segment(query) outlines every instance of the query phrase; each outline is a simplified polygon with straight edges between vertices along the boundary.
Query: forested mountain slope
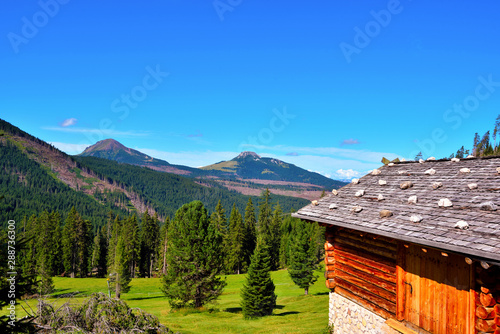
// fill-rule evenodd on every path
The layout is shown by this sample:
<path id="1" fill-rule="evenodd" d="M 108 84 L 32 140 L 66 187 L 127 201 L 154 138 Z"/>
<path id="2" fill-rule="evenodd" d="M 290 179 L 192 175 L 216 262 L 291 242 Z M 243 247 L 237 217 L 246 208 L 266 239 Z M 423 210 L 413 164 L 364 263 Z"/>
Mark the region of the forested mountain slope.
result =
<path id="1" fill-rule="evenodd" d="M 127 197 L 114 192 L 109 192 L 100 196 L 101 202 L 81 191 L 76 191 L 59 179 L 56 167 L 52 168 L 40 162 L 43 158 L 37 155 L 36 147 L 44 146 L 43 142 L 24 133 L 19 132 L 17 128 L 12 132 L 6 132 L 11 130 L 4 122 L 0 122 L 0 198 L 0 219 L 2 226 L 6 225 L 8 220 L 15 220 L 18 224 L 26 216 L 37 214 L 44 210 L 50 211 L 57 210 L 61 212 L 68 212 L 74 206 L 82 215 L 86 219 L 90 219 L 97 225 L 102 225 L 106 221 L 108 212 L 112 211 L 116 214 L 125 214 L 126 212 L 120 202 L 124 203 L 128 201 Z M 55 155 L 63 157 L 57 150 L 45 144 L 45 149 Z M 70 163 L 70 157 L 66 157 Z"/>
<path id="2" fill-rule="evenodd" d="M 230 208 L 234 203 L 238 209 L 243 211 L 249 198 L 234 191 L 228 190 L 214 182 L 207 180 L 195 180 L 172 174 L 159 172 L 147 168 L 125 164 L 121 164 L 114 161 L 92 157 L 75 157 L 76 161 L 94 171 L 102 177 L 111 179 L 120 184 L 125 184 L 127 189 L 132 190 L 146 200 L 148 205 L 154 208 L 160 216 L 172 216 L 178 208 L 184 204 L 194 200 L 199 200 L 204 203 L 209 211 L 213 211 L 219 200 L 225 208 Z M 285 212 L 307 205 L 307 200 L 285 196 L 273 195 L 273 200 L 278 201 Z M 253 201 L 258 204 L 256 196 Z"/>
<path id="3" fill-rule="evenodd" d="M 342 187 L 347 183 L 331 179 L 317 173 L 308 171 L 292 164 L 273 158 L 261 157 L 253 152 L 243 152 L 232 160 L 224 161 L 201 168 L 195 168 L 179 165 L 174 165 L 163 160 L 154 158 L 139 151 L 127 147 L 113 139 L 104 139 L 87 148 L 78 157 L 96 157 L 148 168 L 155 170 L 189 177 L 219 185 L 227 189 L 235 191 L 241 194 L 257 196 L 267 188 L 274 194 L 302 198 L 311 200 L 320 197 L 322 191 L 328 191 Z"/>
<path id="4" fill-rule="evenodd" d="M 173 215 L 180 206 L 194 200 L 201 200 L 211 212 L 220 199 L 224 207 L 229 208 L 235 203 L 238 208 L 244 210 L 248 197 L 209 181 L 201 181 L 167 173 L 158 172 L 150 169 L 92 157 L 71 157 L 43 141 L 0 119 L 0 196 L 4 196 L 0 203 L 0 214 L 2 225 L 10 219 L 20 221 L 23 217 L 39 213 L 44 210 L 50 211 L 55 210 L 66 214 L 74 206 L 83 217 L 92 221 L 95 226 L 101 226 L 106 222 L 109 211 L 123 215 L 133 212 L 141 214 L 146 210 L 151 214 L 158 213 L 160 219 Z M 306 205 L 306 200 L 281 196 L 273 196 L 274 200 L 279 202 L 284 210 L 296 209 Z"/>

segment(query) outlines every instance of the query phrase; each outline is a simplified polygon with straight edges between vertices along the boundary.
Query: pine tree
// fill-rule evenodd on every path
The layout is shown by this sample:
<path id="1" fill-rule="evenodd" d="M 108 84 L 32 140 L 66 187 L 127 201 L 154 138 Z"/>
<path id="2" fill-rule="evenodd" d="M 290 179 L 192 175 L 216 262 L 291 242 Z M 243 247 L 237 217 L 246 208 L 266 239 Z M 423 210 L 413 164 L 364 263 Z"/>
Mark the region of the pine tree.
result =
<path id="1" fill-rule="evenodd" d="M 494 143 L 496 147 L 497 145 L 496 138 L 499 133 L 500 135 L 500 114 L 499 114 L 496 119 L 494 124 L 493 137 Z M 498 146 L 500 146 L 499 144 Z"/>
<path id="2" fill-rule="evenodd" d="M 142 222 L 141 237 L 141 244 L 140 257 L 141 261 L 140 270 L 142 277 L 152 277 L 153 265 L 156 261 L 157 250 L 158 244 L 159 230 L 158 219 L 156 213 L 154 217 L 150 216 L 146 210 L 143 216 Z"/>
<path id="3" fill-rule="evenodd" d="M 456 152 L 455 157 L 461 159 L 465 158 L 465 151 L 464 146 L 460 146 L 462 147 Z"/>
<path id="4" fill-rule="evenodd" d="M 279 266 L 280 253 L 279 255 L 280 248 L 281 236 L 281 231 L 282 217 L 283 213 L 278 202 L 274 209 L 273 216 L 271 221 L 270 230 L 269 241 L 271 260 L 271 270 L 278 270 Z"/>
<path id="5" fill-rule="evenodd" d="M 309 287 L 319 278 L 313 273 L 318 267 L 316 252 L 316 235 L 312 224 L 297 219 L 293 221 L 293 226 L 290 238 L 290 264 L 288 270 L 290 276 L 295 284 L 304 289 L 305 295 L 307 295 Z"/>
<path id="6" fill-rule="evenodd" d="M 116 248 L 121 231 L 122 222 L 118 216 L 113 218 L 113 222 L 108 224 L 107 232 L 110 236 L 109 240 L 108 245 L 107 264 L 108 272 L 113 272 Z"/>
<path id="7" fill-rule="evenodd" d="M 74 207 L 73 207 L 67 217 L 63 232 L 63 260 L 66 273 L 70 273 L 71 277 L 84 277 L 87 275 L 89 263 L 89 253 L 91 241 L 91 223 L 88 221 L 84 221 Z"/>
<path id="8" fill-rule="evenodd" d="M 162 279 L 163 285 L 162 289 L 172 308 L 187 307 L 194 307 L 198 308 L 215 299 L 221 294 L 226 282 L 218 275 L 223 271 L 222 236 L 213 220 L 209 218 L 206 210 L 200 201 L 193 201 L 177 210 L 174 220 L 170 223 L 168 231 L 167 259 L 168 265 L 166 274 Z"/>
<path id="9" fill-rule="evenodd" d="M 270 261 L 269 248 L 264 239 L 260 239 L 254 252 L 248 272 L 246 281 L 241 290 L 241 295 L 242 299 L 241 303 L 243 315 L 246 319 L 264 316 L 272 314 L 273 310 L 276 306 L 276 300 L 275 287 L 270 275 Z"/>
<path id="10" fill-rule="evenodd" d="M 262 192 L 261 196 L 261 200 L 259 208 L 258 227 L 258 238 L 264 237 L 269 237 L 271 232 L 270 229 L 271 229 L 270 224 L 271 226 L 272 213 L 270 199 L 270 191 L 266 187 L 266 190 Z"/>
<path id="11" fill-rule="evenodd" d="M 217 206 L 216 204 L 215 211 L 212 213 L 211 218 L 212 222 L 216 227 L 221 234 L 225 237 L 227 234 L 228 227 L 227 224 L 227 220 L 225 214 L 225 210 L 222 205 L 220 200 L 219 199 Z"/>
<path id="12" fill-rule="evenodd" d="M 256 229 L 257 222 L 256 221 L 255 212 L 253 204 L 251 198 L 249 198 L 245 211 L 244 222 L 244 230 L 245 230 L 243 242 L 243 271 L 246 271 L 251 262 L 251 258 L 254 252 L 256 245 L 256 240 L 257 236 Z"/>
<path id="13" fill-rule="evenodd" d="M 228 251 L 226 255 L 226 266 L 227 272 L 240 274 L 243 265 L 244 257 L 244 251 L 243 247 L 244 235 L 245 232 L 242 217 L 234 203 L 230 216 L 229 223 L 229 231 L 227 239 L 226 248 Z"/>
<path id="14" fill-rule="evenodd" d="M 38 233 L 39 224 L 36 215 L 32 215 L 28 220 L 24 219 L 26 223 L 23 233 L 23 238 L 26 242 L 25 247 L 23 250 L 23 256 L 21 257 L 22 265 L 21 263 L 22 270 L 25 275 L 36 275 L 36 256 L 37 252 L 36 245 L 36 237 Z"/>
<path id="15" fill-rule="evenodd" d="M 40 294 L 50 294 L 54 289 L 52 278 L 55 274 L 59 267 L 60 259 L 60 246 L 61 242 L 60 223 L 60 214 L 53 212 L 50 214 L 45 210 L 39 217 L 38 222 L 37 235 L 35 236 L 36 260 L 36 273 L 40 276 L 39 289 Z"/>
<path id="16" fill-rule="evenodd" d="M 97 269 L 97 277 L 101 278 L 105 276 L 106 272 L 106 266 L 107 250 L 106 237 L 102 229 L 98 229 L 98 230 L 94 238 L 91 262 L 91 266 L 92 270 Z"/>
<path id="17" fill-rule="evenodd" d="M 478 133 L 476 131 L 474 138 L 472 152 L 473 156 L 477 157 L 479 156 L 478 147 L 480 143 L 480 137 Z"/>
<path id="18" fill-rule="evenodd" d="M 280 265 L 282 268 L 286 268 L 288 266 L 289 262 L 289 250 L 290 236 L 292 229 L 292 223 L 293 219 L 291 216 L 287 216 L 283 221 L 281 227 L 280 254 L 279 252 L 280 258 Z"/>
<path id="19" fill-rule="evenodd" d="M 112 276 L 115 289 L 115 297 L 119 299 L 122 293 L 127 293 L 130 289 L 131 276 L 130 273 L 130 263 L 131 261 L 130 254 L 127 249 L 126 240 L 125 242 L 126 236 L 121 234 L 118 238 L 115 253 L 114 266 Z"/>
<path id="20" fill-rule="evenodd" d="M 160 235 L 159 239 L 158 256 L 159 263 L 158 264 L 161 269 L 162 275 L 166 274 L 167 263 L 166 258 L 167 253 L 168 237 L 168 228 L 170 223 L 170 219 L 168 216 L 165 221 L 165 222 L 161 228 L 159 233 Z"/>
<path id="21" fill-rule="evenodd" d="M 136 215 L 131 215 L 133 216 L 129 216 L 122 226 L 120 235 L 123 239 L 124 247 L 129 265 L 129 271 L 132 278 L 135 278 L 136 269 L 140 261 L 140 250 L 139 229 L 138 220 Z"/>

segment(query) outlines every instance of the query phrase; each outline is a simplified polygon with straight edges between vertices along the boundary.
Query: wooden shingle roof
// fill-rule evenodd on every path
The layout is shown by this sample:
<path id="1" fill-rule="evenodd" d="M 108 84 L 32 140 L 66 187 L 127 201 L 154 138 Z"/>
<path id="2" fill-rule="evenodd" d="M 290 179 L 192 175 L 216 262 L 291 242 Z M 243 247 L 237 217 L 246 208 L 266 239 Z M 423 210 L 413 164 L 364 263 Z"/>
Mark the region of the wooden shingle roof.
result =
<path id="1" fill-rule="evenodd" d="M 370 173 L 360 179 L 358 184 L 351 183 L 338 190 L 336 195 L 331 193 L 317 201 L 317 205 L 310 204 L 292 215 L 299 218 L 384 236 L 404 241 L 459 253 L 481 259 L 500 262 L 500 156 L 492 158 L 468 158 L 455 162 L 448 160 L 417 162 L 401 162 L 379 168 L 380 173 Z M 499 209 L 489 212 L 480 206 L 486 202 L 493 202 Z M 451 201 L 452 207 L 438 207 L 439 200 L 446 198 Z M 460 221 L 465 221 L 469 224 L 469 229 L 460 229 L 454 226 Z M 380 218 L 381 210 L 388 210 L 392 212 L 392 217 Z M 402 189 L 401 184 L 408 181 L 413 184 L 409 189 Z M 410 216 L 419 216 L 422 220 L 417 223 L 410 220 Z M 410 196 L 417 196 L 417 203 L 409 203 Z M 434 189 L 432 185 L 439 182 L 443 185 Z M 352 210 L 356 206 L 362 207 L 361 211 Z M 379 180 L 385 181 L 386 185 L 380 185 Z M 383 200 L 378 199 L 379 195 L 384 196 Z M 478 184 L 476 188 L 470 184 Z"/>

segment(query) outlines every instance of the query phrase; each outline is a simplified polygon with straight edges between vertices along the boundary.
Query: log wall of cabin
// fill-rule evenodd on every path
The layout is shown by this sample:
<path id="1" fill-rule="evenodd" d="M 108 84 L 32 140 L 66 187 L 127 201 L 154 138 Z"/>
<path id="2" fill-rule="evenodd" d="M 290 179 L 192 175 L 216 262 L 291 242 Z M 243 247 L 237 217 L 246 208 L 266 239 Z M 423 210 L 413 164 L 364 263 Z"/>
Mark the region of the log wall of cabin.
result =
<path id="1" fill-rule="evenodd" d="M 500 267 L 495 266 L 485 269 L 478 263 L 475 263 L 476 281 L 474 293 L 475 293 L 475 323 L 476 333 L 489 333 L 500 334 Z"/>
<path id="2" fill-rule="evenodd" d="M 328 226 L 326 231 L 325 260 L 326 268 L 325 275 L 327 287 L 339 294 L 358 303 L 367 309 L 387 319 L 396 317 L 396 279 L 397 243 L 391 239 L 345 229 Z"/>

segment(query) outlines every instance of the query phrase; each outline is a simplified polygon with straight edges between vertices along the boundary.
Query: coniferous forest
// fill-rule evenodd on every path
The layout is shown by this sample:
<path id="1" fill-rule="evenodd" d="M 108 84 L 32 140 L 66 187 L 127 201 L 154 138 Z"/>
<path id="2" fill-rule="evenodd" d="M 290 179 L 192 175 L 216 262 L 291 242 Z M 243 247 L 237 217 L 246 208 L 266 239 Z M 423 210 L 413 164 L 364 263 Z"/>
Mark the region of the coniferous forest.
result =
<path id="1" fill-rule="evenodd" d="M 161 277 L 161 288 L 172 308 L 200 307 L 218 298 L 226 286 L 225 275 L 252 273 L 246 287 L 266 285 L 262 296 L 253 294 L 249 300 L 242 293 L 242 304 L 255 310 L 261 307 L 255 300 L 267 300 L 266 312 L 246 315 L 252 317 L 270 314 L 275 306 L 274 285 L 269 275 L 271 271 L 290 267 L 297 255 L 293 245 L 299 221 L 289 214 L 309 202 L 304 199 L 273 195 L 267 189 L 259 196 L 245 196 L 204 179 L 201 184 L 189 178 L 98 158 L 68 156 L 50 145 L 1 120 L 0 127 L 0 214 L 3 225 L 15 220 L 16 239 L 19 246 L 14 260 L 19 271 L 20 287 L 24 297 L 50 295 L 56 291 L 53 277 L 84 278 L 107 278 L 114 297 L 119 299 L 131 289 L 134 278 Z M 313 258 L 312 270 L 322 257 L 324 232 L 317 224 L 312 224 L 306 234 Z M 7 229 L 3 228 L 0 233 L 3 255 L 8 241 Z M 4 276 L 1 281 L 2 289 L 9 285 Z M 101 300 L 103 296 L 95 296 L 90 299 Z"/>

